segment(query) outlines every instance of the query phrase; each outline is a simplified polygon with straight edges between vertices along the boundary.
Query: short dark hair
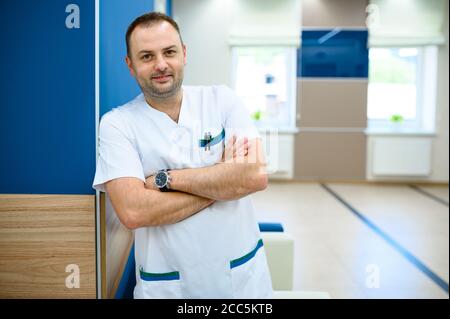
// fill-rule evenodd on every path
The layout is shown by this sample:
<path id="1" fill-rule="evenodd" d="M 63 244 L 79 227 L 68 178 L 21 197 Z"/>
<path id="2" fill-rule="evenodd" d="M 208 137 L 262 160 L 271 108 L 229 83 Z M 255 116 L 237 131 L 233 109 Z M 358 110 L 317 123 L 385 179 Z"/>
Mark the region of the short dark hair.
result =
<path id="1" fill-rule="evenodd" d="M 181 43 L 183 43 L 178 25 L 172 18 L 162 13 L 158 12 L 150 12 L 142 15 L 136 18 L 129 26 L 126 33 L 126 40 L 127 54 L 130 58 L 130 38 L 132 33 L 136 27 L 142 25 L 147 27 L 152 25 L 156 23 L 165 21 L 169 23 L 174 27 L 178 34 L 180 38 Z"/>

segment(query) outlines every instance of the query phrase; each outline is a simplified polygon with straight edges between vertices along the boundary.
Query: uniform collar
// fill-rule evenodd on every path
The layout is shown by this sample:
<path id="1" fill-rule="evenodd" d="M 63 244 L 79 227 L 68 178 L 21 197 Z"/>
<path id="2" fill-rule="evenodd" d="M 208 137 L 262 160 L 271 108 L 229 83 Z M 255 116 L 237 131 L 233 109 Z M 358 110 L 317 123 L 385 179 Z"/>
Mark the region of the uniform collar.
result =
<path id="1" fill-rule="evenodd" d="M 183 121 L 184 115 L 186 111 L 187 98 L 186 97 L 186 90 L 183 85 L 182 88 L 183 94 L 178 121 L 178 123 L 177 123 L 168 115 L 164 112 L 158 110 L 152 107 L 145 99 L 145 97 L 143 93 L 142 93 L 136 97 L 137 100 L 142 106 L 146 111 L 148 113 L 158 118 L 163 118 L 169 120 L 176 125 L 180 125 Z"/>

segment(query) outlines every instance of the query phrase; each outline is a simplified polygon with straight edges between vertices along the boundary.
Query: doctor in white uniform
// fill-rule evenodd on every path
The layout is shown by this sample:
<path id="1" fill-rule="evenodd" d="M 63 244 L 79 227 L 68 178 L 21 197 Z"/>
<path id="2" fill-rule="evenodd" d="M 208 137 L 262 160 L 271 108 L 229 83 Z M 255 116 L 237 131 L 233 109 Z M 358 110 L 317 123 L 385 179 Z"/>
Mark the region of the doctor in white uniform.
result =
<path id="1" fill-rule="evenodd" d="M 99 132 L 99 155 L 93 188 L 106 192 L 118 217 L 125 226 L 135 231 L 136 286 L 134 292 L 134 298 L 272 298 L 272 286 L 263 244 L 250 199 L 247 195 L 266 188 L 267 182 L 260 140 L 254 126 L 240 101 L 231 90 L 224 86 L 182 86 L 183 72 L 186 61 L 186 48 L 182 41 L 177 24 L 171 18 L 159 13 L 149 13 L 137 18 L 129 27 L 127 33 L 127 64 L 131 73 L 136 79 L 143 92 L 132 101 L 109 112 L 102 117 Z"/>

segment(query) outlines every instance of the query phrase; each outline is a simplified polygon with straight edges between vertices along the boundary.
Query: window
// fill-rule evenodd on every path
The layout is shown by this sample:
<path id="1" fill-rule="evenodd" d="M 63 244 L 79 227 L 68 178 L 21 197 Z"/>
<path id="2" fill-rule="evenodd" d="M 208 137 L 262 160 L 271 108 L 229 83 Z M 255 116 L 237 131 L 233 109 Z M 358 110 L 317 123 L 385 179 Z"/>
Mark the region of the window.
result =
<path id="1" fill-rule="evenodd" d="M 250 113 L 257 126 L 261 128 L 295 128 L 296 89 L 296 47 L 233 47 L 233 80 L 235 92 L 239 96 Z"/>
<path id="2" fill-rule="evenodd" d="M 435 95 L 437 70 L 436 66 L 437 60 L 437 47 L 392 47 L 390 48 L 371 48 L 369 52 L 369 74 L 368 97 L 368 112 L 369 128 L 385 128 L 394 127 L 401 123 L 401 127 L 408 129 L 434 129 Z"/>

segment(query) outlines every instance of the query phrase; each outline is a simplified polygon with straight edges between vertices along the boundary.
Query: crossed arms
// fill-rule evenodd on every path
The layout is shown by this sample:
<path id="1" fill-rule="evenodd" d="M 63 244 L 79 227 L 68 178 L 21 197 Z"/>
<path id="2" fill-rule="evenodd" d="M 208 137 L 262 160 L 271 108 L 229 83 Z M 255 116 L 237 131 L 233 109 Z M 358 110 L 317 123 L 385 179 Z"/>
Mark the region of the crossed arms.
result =
<path id="1" fill-rule="evenodd" d="M 105 184 L 106 191 L 117 214 L 123 225 L 130 229 L 176 223 L 202 210 L 217 201 L 232 200 L 238 199 L 254 192 L 267 188 L 267 177 L 261 141 L 257 139 L 249 140 L 245 139 L 237 140 L 234 136 L 227 144 L 221 162 L 208 167 L 176 170 L 170 170 L 172 192 L 161 192 L 154 187 L 153 176 L 147 177 L 146 183 L 134 177 L 118 178 L 110 181 Z"/>

